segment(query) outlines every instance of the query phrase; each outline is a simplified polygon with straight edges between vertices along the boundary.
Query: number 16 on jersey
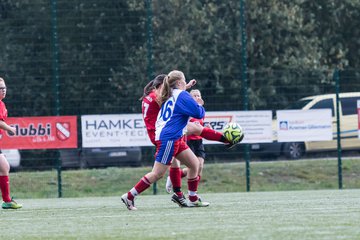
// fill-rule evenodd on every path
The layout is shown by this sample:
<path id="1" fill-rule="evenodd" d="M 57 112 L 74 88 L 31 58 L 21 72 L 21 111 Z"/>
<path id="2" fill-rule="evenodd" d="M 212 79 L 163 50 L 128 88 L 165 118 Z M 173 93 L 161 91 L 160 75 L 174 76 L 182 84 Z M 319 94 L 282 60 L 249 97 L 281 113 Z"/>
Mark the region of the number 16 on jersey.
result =
<path id="1" fill-rule="evenodd" d="M 169 120 L 173 113 L 174 105 L 172 99 L 170 99 L 164 103 L 161 108 L 160 113 L 160 117 L 159 115 L 158 119 L 162 119 L 165 122 Z"/>

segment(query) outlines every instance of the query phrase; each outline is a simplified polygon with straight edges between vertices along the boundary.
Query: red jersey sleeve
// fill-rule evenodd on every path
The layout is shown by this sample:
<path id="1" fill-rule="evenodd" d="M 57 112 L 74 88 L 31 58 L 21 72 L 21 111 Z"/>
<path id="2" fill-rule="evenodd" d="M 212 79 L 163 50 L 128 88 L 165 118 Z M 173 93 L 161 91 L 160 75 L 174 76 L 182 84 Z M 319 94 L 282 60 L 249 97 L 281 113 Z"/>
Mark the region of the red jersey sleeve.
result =
<path id="1" fill-rule="evenodd" d="M 154 91 L 149 94 L 149 95 L 144 98 L 143 97 L 142 106 L 142 110 L 143 118 L 147 131 L 149 137 L 152 143 L 155 145 L 155 125 L 157 118 L 157 116 L 160 110 L 160 106 L 158 104 L 156 100 L 157 97 L 155 92 Z"/>
<path id="2" fill-rule="evenodd" d="M 8 115 L 6 107 L 4 102 L 0 101 L 0 120 L 2 121 L 6 121 Z"/>
<path id="3" fill-rule="evenodd" d="M 6 107 L 4 102 L 0 101 L 0 120 L 5 122 L 7 118 L 8 114 Z M 0 134 L 2 134 L 3 130 L 1 128 L 0 130 Z"/>

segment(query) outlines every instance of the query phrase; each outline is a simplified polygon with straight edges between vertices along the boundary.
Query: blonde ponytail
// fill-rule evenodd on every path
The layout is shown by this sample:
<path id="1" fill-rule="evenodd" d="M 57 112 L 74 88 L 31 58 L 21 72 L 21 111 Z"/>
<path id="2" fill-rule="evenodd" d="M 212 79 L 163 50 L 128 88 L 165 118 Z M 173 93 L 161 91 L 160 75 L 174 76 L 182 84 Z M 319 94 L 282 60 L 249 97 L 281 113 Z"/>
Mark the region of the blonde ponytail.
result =
<path id="1" fill-rule="evenodd" d="M 177 70 L 173 70 L 164 78 L 164 82 L 162 90 L 160 95 L 160 99 L 159 100 L 161 104 L 165 102 L 171 97 L 172 93 L 172 90 L 177 87 L 176 86 L 177 81 L 183 79 L 185 80 L 185 77 L 183 72 Z"/>

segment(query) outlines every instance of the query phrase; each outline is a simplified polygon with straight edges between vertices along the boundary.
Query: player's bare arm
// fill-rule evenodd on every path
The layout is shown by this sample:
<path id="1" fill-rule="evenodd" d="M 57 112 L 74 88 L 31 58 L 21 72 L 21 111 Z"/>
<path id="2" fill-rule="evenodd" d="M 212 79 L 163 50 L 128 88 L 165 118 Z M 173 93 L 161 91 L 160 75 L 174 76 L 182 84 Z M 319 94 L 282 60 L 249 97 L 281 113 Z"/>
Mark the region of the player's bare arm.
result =
<path id="1" fill-rule="evenodd" d="M 194 79 L 190 80 L 186 85 L 186 89 L 190 89 L 192 86 L 196 85 L 197 81 Z"/>
<path id="2" fill-rule="evenodd" d="M 16 130 L 16 128 L 10 126 L 6 123 L 4 121 L 0 121 L 0 129 L 2 129 L 6 131 L 8 131 L 14 134 L 15 134 Z"/>

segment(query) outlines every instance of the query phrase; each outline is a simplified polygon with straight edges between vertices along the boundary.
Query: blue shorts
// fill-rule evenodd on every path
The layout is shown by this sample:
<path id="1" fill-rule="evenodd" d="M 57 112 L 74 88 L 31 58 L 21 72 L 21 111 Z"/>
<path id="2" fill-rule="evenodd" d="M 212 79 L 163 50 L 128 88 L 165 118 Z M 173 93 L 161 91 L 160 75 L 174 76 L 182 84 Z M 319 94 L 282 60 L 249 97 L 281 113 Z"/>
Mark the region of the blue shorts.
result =
<path id="1" fill-rule="evenodd" d="M 183 151 L 189 148 L 183 138 L 179 138 L 181 139 L 176 140 L 156 141 L 156 146 L 155 161 L 161 163 L 165 165 L 170 165 L 173 157 L 176 156 Z"/>

